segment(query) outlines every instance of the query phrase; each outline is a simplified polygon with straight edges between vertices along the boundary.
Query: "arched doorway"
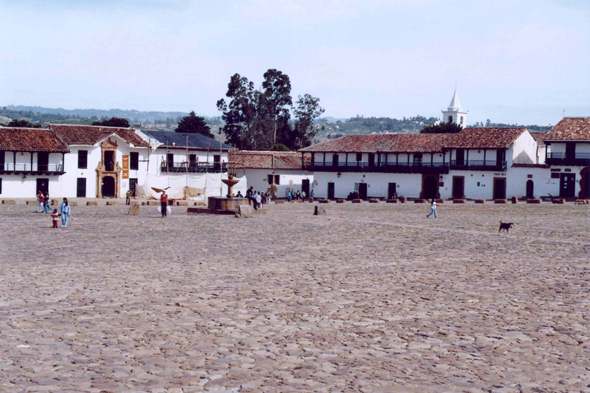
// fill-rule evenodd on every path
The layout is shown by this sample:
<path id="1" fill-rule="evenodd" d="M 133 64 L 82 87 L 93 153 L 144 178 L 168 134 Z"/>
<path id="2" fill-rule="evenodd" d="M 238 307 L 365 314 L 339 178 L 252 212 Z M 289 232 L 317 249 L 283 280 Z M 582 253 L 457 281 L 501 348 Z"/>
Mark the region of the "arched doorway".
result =
<path id="1" fill-rule="evenodd" d="M 526 197 L 532 199 L 534 199 L 534 184 L 533 180 L 528 180 L 526 184 Z"/>
<path id="2" fill-rule="evenodd" d="M 579 198 L 582 199 L 590 199 L 590 167 L 586 167 L 582 169 L 580 173 L 581 177 L 580 182 L 580 187 Z"/>
<path id="3" fill-rule="evenodd" d="M 425 199 L 434 199 L 439 197 L 438 190 L 438 181 L 437 177 L 433 176 L 428 176 L 423 179 L 422 197 Z"/>
<path id="4" fill-rule="evenodd" d="M 105 176 L 102 180 L 102 196 L 111 198 L 115 197 L 115 181 L 113 177 L 111 176 Z"/>

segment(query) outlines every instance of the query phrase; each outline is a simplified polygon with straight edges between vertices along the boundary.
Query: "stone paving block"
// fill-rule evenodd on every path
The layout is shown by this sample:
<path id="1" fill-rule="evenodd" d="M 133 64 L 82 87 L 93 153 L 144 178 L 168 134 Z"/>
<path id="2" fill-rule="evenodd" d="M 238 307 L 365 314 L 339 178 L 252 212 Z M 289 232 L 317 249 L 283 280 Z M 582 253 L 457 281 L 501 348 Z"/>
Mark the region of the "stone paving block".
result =
<path id="1" fill-rule="evenodd" d="M 273 203 L 278 204 L 283 204 L 286 202 L 283 200 L 277 200 Z"/>
<path id="2" fill-rule="evenodd" d="M 358 204 L 362 203 L 362 199 L 354 199 L 350 202 L 354 204 Z"/>
<path id="3" fill-rule="evenodd" d="M 565 198 L 553 198 L 551 202 L 554 204 L 564 204 L 566 203 Z"/>
<path id="4" fill-rule="evenodd" d="M 119 201 L 107 201 L 106 204 L 108 206 L 117 206 L 119 205 Z"/>
<path id="5" fill-rule="evenodd" d="M 496 204 L 506 204 L 508 201 L 505 199 L 495 199 L 494 202 Z"/>
<path id="6" fill-rule="evenodd" d="M 14 205 L 16 204 L 16 200 L 12 199 L 4 199 L 3 201 L 2 199 L 2 204 L 9 205 Z"/>
<path id="7" fill-rule="evenodd" d="M 386 203 L 398 203 L 398 199 L 388 199 L 387 198 Z"/>
<path id="8" fill-rule="evenodd" d="M 465 204 L 467 202 L 466 199 L 453 199 L 453 204 Z"/>
<path id="9" fill-rule="evenodd" d="M 474 202 L 477 204 L 483 204 L 485 203 L 485 199 L 476 199 Z"/>
<path id="10" fill-rule="evenodd" d="M 379 199 L 373 198 L 371 200 L 370 198 L 368 202 L 371 203 L 379 203 Z"/>
<path id="11" fill-rule="evenodd" d="M 176 201 L 176 205 L 179 206 L 188 206 L 189 204 L 189 202 L 187 201 Z"/>
<path id="12" fill-rule="evenodd" d="M 540 204 L 542 203 L 541 199 L 527 199 L 527 204 Z"/>
<path id="13" fill-rule="evenodd" d="M 415 198 L 414 203 L 424 204 L 422 203 L 427 203 L 427 200 L 419 198 L 420 199 L 416 199 Z"/>
<path id="14" fill-rule="evenodd" d="M 89 206 L 98 206 L 98 202 L 96 201 L 87 201 L 86 205 Z"/>
<path id="15" fill-rule="evenodd" d="M 346 200 L 344 199 L 338 199 L 337 198 L 336 203 L 340 203 L 341 204 L 346 202 Z"/>
<path id="16" fill-rule="evenodd" d="M 328 199 L 321 199 L 317 201 L 322 204 L 330 203 L 330 200 Z"/>

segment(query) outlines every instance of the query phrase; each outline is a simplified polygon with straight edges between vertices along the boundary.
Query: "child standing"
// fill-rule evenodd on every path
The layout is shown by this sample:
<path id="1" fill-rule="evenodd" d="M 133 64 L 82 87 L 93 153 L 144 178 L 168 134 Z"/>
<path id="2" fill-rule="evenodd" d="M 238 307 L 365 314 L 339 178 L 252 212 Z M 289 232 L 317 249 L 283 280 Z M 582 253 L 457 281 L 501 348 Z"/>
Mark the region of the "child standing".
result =
<path id="1" fill-rule="evenodd" d="M 62 214 L 58 213 L 57 209 L 54 209 L 51 215 L 53 223 L 53 227 L 51 228 L 58 228 L 58 219 L 61 215 Z"/>

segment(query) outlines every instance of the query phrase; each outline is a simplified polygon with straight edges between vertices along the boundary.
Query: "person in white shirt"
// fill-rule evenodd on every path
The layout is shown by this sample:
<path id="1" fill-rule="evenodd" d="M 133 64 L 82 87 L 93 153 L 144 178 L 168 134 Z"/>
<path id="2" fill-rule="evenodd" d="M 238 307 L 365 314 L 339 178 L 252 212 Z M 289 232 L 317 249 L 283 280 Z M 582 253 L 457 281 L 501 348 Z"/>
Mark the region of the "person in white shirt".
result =
<path id="1" fill-rule="evenodd" d="M 432 199 L 431 204 L 431 209 L 430 213 L 425 217 L 429 218 L 433 213 L 436 220 L 437 216 L 437 212 L 436 207 L 437 205 L 434 199 Z"/>
<path id="2" fill-rule="evenodd" d="M 256 203 L 260 209 L 261 207 L 262 209 L 262 197 L 260 193 L 261 192 L 258 192 L 255 197 Z"/>

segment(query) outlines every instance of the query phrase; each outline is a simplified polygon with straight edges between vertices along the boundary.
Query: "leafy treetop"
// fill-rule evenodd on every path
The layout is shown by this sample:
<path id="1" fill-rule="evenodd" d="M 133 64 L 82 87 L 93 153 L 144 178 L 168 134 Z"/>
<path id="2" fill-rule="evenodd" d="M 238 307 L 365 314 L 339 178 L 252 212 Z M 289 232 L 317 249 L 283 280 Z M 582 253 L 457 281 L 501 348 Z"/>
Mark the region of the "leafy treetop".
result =
<path id="1" fill-rule="evenodd" d="M 211 132 L 210 126 L 208 125 L 203 117 L 196 116 L 195 112 L 193 111 L 187 116 L 182 118 L 178 124 L 178 126 L 175 131 L 179 133 L 196 133 L 201 134 L 210 138 L 214 138 L 214 136 Z"/>

